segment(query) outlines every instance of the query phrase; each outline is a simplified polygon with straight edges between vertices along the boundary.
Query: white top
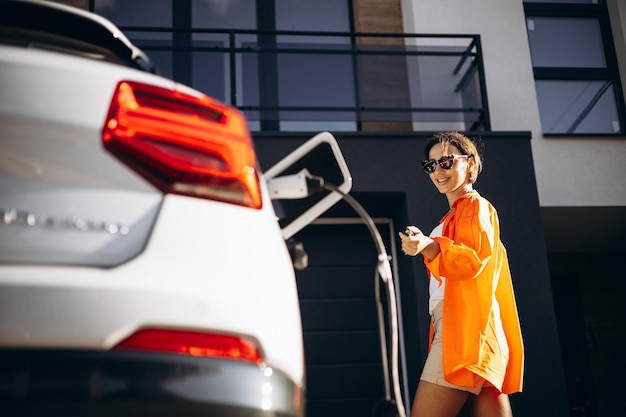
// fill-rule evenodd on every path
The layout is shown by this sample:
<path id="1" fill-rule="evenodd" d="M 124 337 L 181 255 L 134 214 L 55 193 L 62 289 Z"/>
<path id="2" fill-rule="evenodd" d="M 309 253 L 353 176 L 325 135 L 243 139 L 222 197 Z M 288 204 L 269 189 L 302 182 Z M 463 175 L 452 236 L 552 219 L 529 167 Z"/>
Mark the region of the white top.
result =
<path id="1" fill-rule="evenodd" d="M 446 281 L 445 277 L 441 276 L 441 283 L 436 279 L 432 273 L 430 273 L 429 286 L 429 313 L 432 315 L 435 307 L 439 302 L 443 300 L 444 296 L 445 282 Z M 435 237 L 439 237 L 442 235 L 443 223 L 440 223 L 433 229 L 429 236 L 432 238 Z"/>

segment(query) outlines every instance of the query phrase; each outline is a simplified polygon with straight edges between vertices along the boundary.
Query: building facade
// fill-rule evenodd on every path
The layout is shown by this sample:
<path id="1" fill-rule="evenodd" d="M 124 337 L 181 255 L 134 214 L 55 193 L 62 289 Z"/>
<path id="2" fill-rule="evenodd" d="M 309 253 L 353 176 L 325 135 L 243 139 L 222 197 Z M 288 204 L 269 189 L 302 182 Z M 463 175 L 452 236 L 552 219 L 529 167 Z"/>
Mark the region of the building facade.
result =
<path id="1" fill-rule="evenodd" d="M 107 16 L 148 52 L 168 75 L 240 108 L 247 114 L 264 170 L 318 131 L 330 131 L 337 137 L 354 179 L 353 194 L 374 218 L 392 256 L 400 313 L 400 360 L 403 396 L 410 405 L 425 355 L 428 324 L 426 272 L 420 259 L 407 259 L 397 249 L 396 231 L 411 223 L 429 231 L 446 211 L 446 202 L 432 188 L 419 168 L 423 143 L 436 130 L 459 130 L 485 144 L 485 169 L 475 187 L 497 207 L 510 260 L 527 351 L 525 390 L 511 397 L 515 415 L 608 416 L 620 414 L 617 378 L 625 369 L 617 359 L 626 337 L 626 274 L 624 266 L 626 223 L 626 110 L 626 3 L 621 0 L 194 0 L 76 0 L 66 2 Z M 365 415 L 384 397 L 374 298 L 374 246 L 356 213 L 341 203 L 297 236 L 309 253 L 310 267 L 298 274 L 307 361 L 308 416 Z"/>

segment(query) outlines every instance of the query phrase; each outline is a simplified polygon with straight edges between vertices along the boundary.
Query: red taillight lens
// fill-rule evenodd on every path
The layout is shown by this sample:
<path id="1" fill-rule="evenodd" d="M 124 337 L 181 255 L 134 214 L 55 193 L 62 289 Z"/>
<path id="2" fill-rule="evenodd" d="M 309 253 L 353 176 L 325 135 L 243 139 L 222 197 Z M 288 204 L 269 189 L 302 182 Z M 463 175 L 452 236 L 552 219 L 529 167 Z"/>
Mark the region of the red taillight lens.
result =
<path id="1" fill-rule="evenodd" d="M 175 353 L 193 356 L 223 358 L 252 362 L 260 364 L 263 360 L 258 348 L 252 341 L 244 338 L 230 335 L 206 333 L 191 331 L 164 329 L 143 329 L 136 332 L 115 346 L 114 349 L 126 349 Z"/>
<path id="2" fill-rule="evenodd" d="M 182 92 L 134 82 L 121 82 L 116 89 L 103 131 L 104 147 L 164 192 L 218 200 L 259 209 L 262 205 L 256 157 L 251 138 L 246 126 L 244 117 L 238 110 L 203 95 L 193 96 Z"/>

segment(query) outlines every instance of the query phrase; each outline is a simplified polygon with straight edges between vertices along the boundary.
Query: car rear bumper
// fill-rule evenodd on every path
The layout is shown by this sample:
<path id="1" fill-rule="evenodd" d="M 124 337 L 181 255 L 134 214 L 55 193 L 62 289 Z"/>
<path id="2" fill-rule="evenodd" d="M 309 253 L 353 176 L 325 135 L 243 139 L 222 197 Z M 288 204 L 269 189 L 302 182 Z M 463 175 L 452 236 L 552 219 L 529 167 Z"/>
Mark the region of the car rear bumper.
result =
<path id="1" fill-rule="evenodd" d="M 162 354 L 106 351 L 0 349 L 0 415 L 7 416 L 177 416 L 293 416 L 303 416 L 303 389 L 272 368 L 237 361 Z"/>

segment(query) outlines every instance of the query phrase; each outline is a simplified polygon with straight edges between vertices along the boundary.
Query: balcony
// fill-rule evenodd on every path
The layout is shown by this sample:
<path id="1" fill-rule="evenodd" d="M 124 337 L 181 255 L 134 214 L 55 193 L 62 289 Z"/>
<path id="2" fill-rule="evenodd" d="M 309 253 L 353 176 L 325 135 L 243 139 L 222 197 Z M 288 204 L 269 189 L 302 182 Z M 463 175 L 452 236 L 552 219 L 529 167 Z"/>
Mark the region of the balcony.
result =
<path id="1" fill-rule="evenodd" d="M 442 130 L 489 131 L 490 125 L 480 39 L 479 35 L 427 35 L 405 34 L 304 32 L 289 31 L 215 30 L 206 29 L 178 30 L 169 28 L 121 27 L 136 44 L 147 52 L 164 72 L 173 78 L 241 109 L 247 117 L 251 131 L 306 131 L 317 130 L 348 131 L 421 131 Z"/>

